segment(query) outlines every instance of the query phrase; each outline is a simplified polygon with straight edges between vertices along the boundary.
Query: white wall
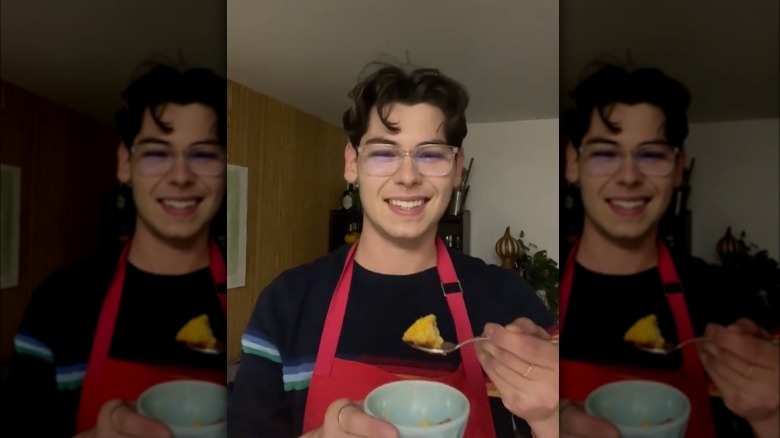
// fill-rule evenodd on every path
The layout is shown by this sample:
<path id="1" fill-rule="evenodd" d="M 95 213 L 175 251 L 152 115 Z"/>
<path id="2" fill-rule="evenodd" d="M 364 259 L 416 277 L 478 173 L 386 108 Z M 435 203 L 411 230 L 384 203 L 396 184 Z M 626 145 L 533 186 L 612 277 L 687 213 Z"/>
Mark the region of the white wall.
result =
<path id="1" fill-rule="evenodd" d="M 474 158 L 472 173 L 469 177 L 470 190 L 464 207 L 471 212 L 471 255 L 478 257 L 491 264 L 500 264 L 500 260 L 495 251 L 495 244 L 503 235 L 506 227 L 510 225 L 513 236 L 517 238 L 521 230 L 525 231 L 524 243 L 535 243 L 540 249 L 545 249 L 551 258 L 558 262 L 559 191 L 558 186 L 558 140 L 559 136 L 558 119 L 471 124 L 464 145 L 467 166 L 470 158 Z"/>
<path id="2" fill-rule="evenodd" d="M 688 208 L 692 210 L 692 253 L 713 263 L 719 263 L 715 249 L 716 242 L 730 225 L 737 236 L 742 230 L 746 231 L 748 240 L 769 251 L 770 256 L 778 260 L 780 253 L 780 119 L 692 124 L 686 146 L 687 160 L 696 159 Z M 493 246 L 507 227 L 516 238 L 522 228 L 526 232 L 525 241 L 535 243 L 559 263 L 558 243 L 558 119 L 475 124 L 469 124 L 469 132 L 464 143 L 467 163 L 470 156 L 475 158 L 470 182 L 471 188 L 465 207 L 472 213 L 471 254 L 493 264 L 500 262 Z"/>
<path id="3" fill-rule="evenodd" d="M 717 242 L 724 234 L 729 225 L 736 238 L 743 229 L 746 233 L 746 240 L 768 250 L 770 257 L 778 259 L 780 243 L 779 229 L 780 223 L 780 119 L 698 124 L 692 124 L 686 147 L 688 164 L 692 157 L 696 158 L 691 183 L 691 191 L 688 207 L 692 212 L 692 254 L 711 262 L 719 263 L 715 247 Z"/>

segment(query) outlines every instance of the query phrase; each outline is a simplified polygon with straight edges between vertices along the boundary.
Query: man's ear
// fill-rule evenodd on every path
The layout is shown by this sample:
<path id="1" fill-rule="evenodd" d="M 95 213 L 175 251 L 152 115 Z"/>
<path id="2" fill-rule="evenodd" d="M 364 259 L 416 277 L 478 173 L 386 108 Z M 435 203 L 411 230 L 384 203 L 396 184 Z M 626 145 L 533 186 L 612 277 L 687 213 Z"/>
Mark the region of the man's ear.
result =
<path id="1" fill-rule="evenodd" d="M 344 173 L 344 177 L 346 181 L 350 183 L 354 183 L 357 179 L 358 175 L 357 168 L 357 151 L 350 142 L 347 142 L 344 152 L 345 164 Z"/>
<path id="2" fill-rule="evenodd" d="M 579 170 L 577 161 L 578 157 L 578 153 L 573 144 L 569 142 L 566 147 L 565 155 L 566 157 L 566 162 L 565 173 L 566 179 L 569 183 L 574 184 L 578 182 L 579 176 Z"/>
<path id="3" fill-rule="evenodd" d="M 674 182 L 674 188 L 680 188 L 684 181 L 685 164 L 686 162 L 685 153 L 684 149 L 680 149 L 677 155 L 677 163 L 675 167 Z"/>
<path id="4" fill-rule="evenodd" d="M 463 168 L 465 160 L 465 154 L 463 148 L 461 147 L 456 155 L 454 166 L 456 166 L 455 172 L 454 187 L 456 189 L 461 186 L 463 175 Z"/>
<path id="5" fill-rule="evenodd" d="M 120 142 L 117 149 L 117 179 L 122 183 L 128 183 L 130 180 L 131 171 L 130 173 L 130 162 L 129 164 L 130 154 L 129 149 L 125 146 L 123 142 Z"/>

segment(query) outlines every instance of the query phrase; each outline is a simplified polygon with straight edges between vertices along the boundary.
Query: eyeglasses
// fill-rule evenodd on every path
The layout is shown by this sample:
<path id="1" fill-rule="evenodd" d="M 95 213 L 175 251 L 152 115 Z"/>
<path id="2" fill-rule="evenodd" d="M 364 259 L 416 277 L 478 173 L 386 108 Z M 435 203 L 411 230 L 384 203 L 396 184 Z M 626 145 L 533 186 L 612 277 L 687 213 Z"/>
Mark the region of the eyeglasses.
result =
<path id="1" fill-rule="evenodd" d="M 389 176 L 395 174 L 400 167 L 404 157 L 409 156 L 420 173 L 425 176 L 434 177 L 445 176 L 451 171 L 455 156 L 460 148 L 454 146 L 434 144 L 419 146 L 410 151 L 401 149 L 395 145 L 383 144 L 369 144 L 359 146 L 357 149 L 363 168 L 367 175 L 374 176 Z"/>
<path id="2" fill-rule="evenodd" d="M 645 145 L 631 151 L 627 151 L 612 145 L 605 145 L 594 144 L 583 146 L 580 151 L 585 171 L 592 176 L 610 176 L 615 174 L 623 164 L 625 157 L 630 154 L 640 173 L 646 176 L 659 177 L 669 176 L 673 171 L 675 167 L 676 158 L 679 152 L 679 148 L 666 145 Z"/>
<path id="3" fill-rule="evenodd" d="M 194 174 L 205 177 L 212 177 L 219 176 L 226 172 L 226 155 L 224 149 L 217 145 L 200 145 L 191 147 L 184 150 L 174 150 L 169 147 L 161 145 L 140 145 L 131 148 L 131 154 L 137 158 L 136 167 L 139 173 L 145 176 L 161 176 L 167 174 L 173 167 L 175 161 L 179 156 L 183 156 L 189 168 Z"/>

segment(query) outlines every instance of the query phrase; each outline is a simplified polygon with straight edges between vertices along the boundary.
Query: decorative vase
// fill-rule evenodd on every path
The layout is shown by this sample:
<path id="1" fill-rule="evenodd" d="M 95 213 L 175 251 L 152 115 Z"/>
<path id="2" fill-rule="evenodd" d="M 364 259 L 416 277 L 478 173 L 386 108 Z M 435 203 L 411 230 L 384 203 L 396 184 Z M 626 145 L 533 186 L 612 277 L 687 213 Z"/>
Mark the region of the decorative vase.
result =
<path id="1" fill-rule="evenodd" d="M 723 265 L 731 264 L 729 263 L 734 260 L 735 256 L 745 252 L 746 249 L 744 243 L 739 239 L 733 236 L 730 225 L 723 237 L 719 239 L 716 245 L 716 251 Z"/>
<path id="2" fill-rule="evenodd" d="M 515 267 L 515 262 L 519 254 L 520 248 L 520 244 L 516 239 L 511 236 L 510 227 L 507 227 L 504 234 L 497 242 L 495 248 L 496 252 L 501 260 L 501 265 L 503 268 L 512 269 Z"/>

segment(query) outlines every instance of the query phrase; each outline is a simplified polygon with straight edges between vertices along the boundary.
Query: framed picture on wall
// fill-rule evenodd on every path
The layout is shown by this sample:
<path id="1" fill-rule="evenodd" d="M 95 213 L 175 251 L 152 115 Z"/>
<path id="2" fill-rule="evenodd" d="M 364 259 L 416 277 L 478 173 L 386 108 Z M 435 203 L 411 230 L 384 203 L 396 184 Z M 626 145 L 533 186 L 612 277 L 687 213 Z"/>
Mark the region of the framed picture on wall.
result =
<path id="1" fill-rule="evenodd" d="M 246 248 L 247 200 L 248 168 L 228 163 L 227 174 L 227 284 L 228 289 L 246 286 Z"/>
<path id="2" fill-rule="evenodd" d="M 15 287 L 19 285 L 19 250 L 20 226 L 21 168 L 0 163 L 0 289 Z"/>

